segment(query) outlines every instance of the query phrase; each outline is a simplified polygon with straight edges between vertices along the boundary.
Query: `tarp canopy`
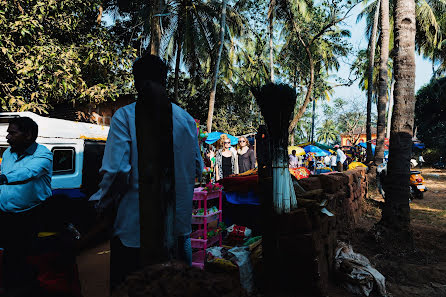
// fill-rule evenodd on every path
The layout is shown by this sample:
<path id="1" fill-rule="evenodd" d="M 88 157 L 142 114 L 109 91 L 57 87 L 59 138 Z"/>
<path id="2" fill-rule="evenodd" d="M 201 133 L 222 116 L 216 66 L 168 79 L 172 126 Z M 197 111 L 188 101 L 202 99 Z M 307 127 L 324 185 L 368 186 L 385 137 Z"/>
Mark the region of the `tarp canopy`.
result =
<path id="1" fill-rule="evenodd" d="M 212 132 L 208 134 L 208 136 L 205 141 L 208 144 L 212 144 L 219 140 L 222 134 L 226 134 L 231 141 L 231 145 L 236 145 L 238 142 L 238 138 L 227 133 L 217 132 Z"/>
<path id="2" fill-rule="evenodd" d="M 305 152 L 308 153 L 314 153 L 316 157 L 319 157 L 328 155 L 328 153 L 320 148 L 316 146 L 312 145 L 308 145 L 304 147 Z"/>
<path id="3" fill-rule="evenodd" d="M 421 150 L 425 149 L 425 147 L 424 143 L 418 142 L 414 142 L 413 144 L 413 148 L 415 149 L 419 149 Z"/>
<path id="4" fill-rule="evenodd" d="M 307 143 L 298 144 L 298 146 L 303 147 L 310 145 L 313 145 L 318 147 L 324 150 L 325 150 L 329 151 L 327 150 L 333 149 L 333 147 L 329 146 L 316 142 L 305 142 Z"/>
<path id="5" fill-rule="evenodd" d="M 358 144 L 358 145 L 366 149 L 367 149 L 367 143 L 363 142 L 361 143 Z M 372 153 L 375 154 L 375 151 L 376 145 L 372 144 Z"/>

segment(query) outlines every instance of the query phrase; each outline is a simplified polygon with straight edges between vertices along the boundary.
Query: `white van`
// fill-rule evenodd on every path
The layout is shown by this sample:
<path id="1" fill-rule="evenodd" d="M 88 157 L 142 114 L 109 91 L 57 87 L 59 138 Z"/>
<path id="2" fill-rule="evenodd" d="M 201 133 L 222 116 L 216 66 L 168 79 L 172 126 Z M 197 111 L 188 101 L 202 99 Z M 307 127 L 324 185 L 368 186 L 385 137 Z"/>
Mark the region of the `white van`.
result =
<path id="1" fill-rule="evenodd" d="M 109 127 L 105 126 L 45 117 L 43 117 L 31 112 L 0 112 L 0 158 L 9 145 L 6 139 L 9 119 L 17 117 L 28 117 L 34 120 L 38 125 L 39 130 L 36 142 L 46 146 L 53 154 L 53 172 L 52 183 L 53 195 L 62 194 L 72 198 L 87 198 L 97 190 L 100 181 L 99 172 Z"/>

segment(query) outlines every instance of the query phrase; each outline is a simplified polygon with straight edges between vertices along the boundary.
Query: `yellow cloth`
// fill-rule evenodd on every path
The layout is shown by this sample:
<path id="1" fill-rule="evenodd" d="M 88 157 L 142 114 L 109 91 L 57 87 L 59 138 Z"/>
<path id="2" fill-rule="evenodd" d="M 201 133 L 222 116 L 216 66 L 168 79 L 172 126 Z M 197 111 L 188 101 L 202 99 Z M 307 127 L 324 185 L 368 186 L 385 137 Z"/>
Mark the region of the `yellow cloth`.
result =
<path id="1" fill-rule="evenodd" d="M 353 162 L 349 164 L 348 167 L 349 170 L 352 169 L 359 167 L 367 167 L 367 166 L 360 162 Z"/>

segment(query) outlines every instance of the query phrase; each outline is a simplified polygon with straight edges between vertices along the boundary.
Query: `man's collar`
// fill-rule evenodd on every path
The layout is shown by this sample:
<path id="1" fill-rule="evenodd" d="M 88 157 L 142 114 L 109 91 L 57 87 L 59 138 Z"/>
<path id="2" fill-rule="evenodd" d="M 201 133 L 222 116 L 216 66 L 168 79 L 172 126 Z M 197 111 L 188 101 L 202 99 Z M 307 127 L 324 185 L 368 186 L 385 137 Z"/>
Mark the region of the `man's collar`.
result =
<path id="1" fill-rule="evenodd" d="M 32 155 L 34 154 L 38 146 L 39 145 L 35 142 L 33 142 L 24 152 L 25 154 Z"/>

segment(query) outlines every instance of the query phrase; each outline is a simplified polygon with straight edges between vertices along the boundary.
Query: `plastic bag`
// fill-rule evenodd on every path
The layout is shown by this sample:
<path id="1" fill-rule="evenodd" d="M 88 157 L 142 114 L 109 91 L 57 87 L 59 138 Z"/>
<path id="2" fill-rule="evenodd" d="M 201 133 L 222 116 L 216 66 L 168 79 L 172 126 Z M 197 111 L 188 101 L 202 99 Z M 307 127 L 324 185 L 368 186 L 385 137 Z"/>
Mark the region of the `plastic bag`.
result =
<path id="1" fill-rule="evenodd" d="M 355 253 L 350 245 L 339 241 L 336 251 L 335 262 L 335 269 L 344 281 L 343 285 L 351 292 L 357 294 L 363 294 L 368 297 L 376 284 L 378 292 L 383 296 L 387 296 L 385 285 L 385 278 L 381 273 L 371 266 L 370 261 L 364 256 L 358 253 Z"/>

